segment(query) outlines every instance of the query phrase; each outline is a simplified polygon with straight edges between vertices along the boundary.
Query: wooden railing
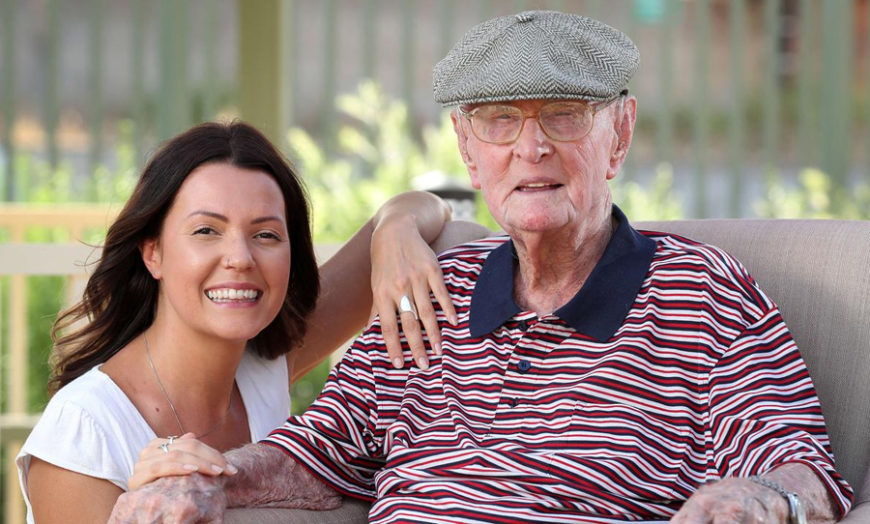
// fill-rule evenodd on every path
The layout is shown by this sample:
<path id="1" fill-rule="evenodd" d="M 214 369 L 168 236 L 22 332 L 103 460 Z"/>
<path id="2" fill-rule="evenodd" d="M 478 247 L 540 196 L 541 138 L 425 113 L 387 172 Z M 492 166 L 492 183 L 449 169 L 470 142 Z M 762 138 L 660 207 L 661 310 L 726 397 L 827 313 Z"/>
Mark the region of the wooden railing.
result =
<path id="1" fill-rule="evenodd" d="M 6 470 L 4 492 L 3 523 L 19 523 L 25 521 L 25 511 L 18 484 L 18 478 L 14 459 L 39 416 L 28 405 L 28 391 L 34 387 L 27 382 L 30 375 L 27 313 L 29 305 L 27 278 L 50 275 L 65 276 L 64 304 L 73 304 L 80 296 L 88 275 L 88 263 L 99 259 L 99 249 L 82 242 L 86 235 L 105 230 L 117 212 L 117 207 L 93 204 L 44 206 L 0 204 L 0 234 L 4 240 L 0 245 L 0 288 L 8 287 L 8 306 L 0 309 L 0 327 L 5 328 L 6 336 L 0 340 L 0 347 L 6 363 L 0 377 L 4 407 L 0 415 L 0 449 L 5 455 Z M 28 237 L 38 228 L 51 228 L 54 235 L 64 239 L 56 243 L 40 243 L 28 242 Z M 324 260 L 334 253 L 338 246 L 331 244 L 321 244 L 316 247 L 317 258 Z"/>
<path id="2" fill-rule="evenodd" d="M 16 523 L 25 521 L 23 503 L 19 490 L 14 460 L 24 440 L 38 418 L 38 413 L 31 413 L 28 404 L 29 374 L 27 314 L 29 299 L 27 289 L 27 278 L 42 275 L 60 275 L 66 277 L 66 302 L 71 303 L 80 293 L 87 276 L 85 262 L 95 255 L 95 249 L 79 241 L 89 229 L 104 230 L 116 212 L 104 205 L 87 205 L 43 206 L 4 204 L 0 206 L 0 229 L 7 241 L 0 245 L 0 285 L 8 285 L 8 307 L 0 312 L 0 326 L 5 326 L 6 338 L 0 341 L 7 364 L 0 379 L 5 406 L 0 416 L 0 442 L 6 463 L 4 522 Z M 31 243 L 26 240 L 35 228 L 51 228 L 65 233 L 66 240 L 60 243 Z"/>

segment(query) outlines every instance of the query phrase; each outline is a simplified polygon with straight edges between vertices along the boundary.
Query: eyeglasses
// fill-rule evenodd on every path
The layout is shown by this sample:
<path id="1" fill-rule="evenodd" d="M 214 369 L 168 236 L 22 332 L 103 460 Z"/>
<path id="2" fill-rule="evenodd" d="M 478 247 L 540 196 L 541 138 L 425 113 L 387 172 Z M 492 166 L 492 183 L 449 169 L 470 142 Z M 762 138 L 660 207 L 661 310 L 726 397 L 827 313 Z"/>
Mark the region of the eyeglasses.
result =
<path id="1" fill-rule="evenodd" d="M 494 103 L 481 105 L 469 111 L 459 108 L 459 112 L 470 120 L 472 133 L 481 141 L 496 144 L 505 144 L 514 142 L 519 136 L 527 118 L 536 118 L 544 133 L 550 138 L 557 141 L 573 141 L 582 138 L 588 134 L 593 126 L 595 114 L 625 95 L 624 91 L 613 98 L 599 102 L 559 101 L 545 104 L 535 113 L 526 114 L 520 108 L 511 105 Z"/>

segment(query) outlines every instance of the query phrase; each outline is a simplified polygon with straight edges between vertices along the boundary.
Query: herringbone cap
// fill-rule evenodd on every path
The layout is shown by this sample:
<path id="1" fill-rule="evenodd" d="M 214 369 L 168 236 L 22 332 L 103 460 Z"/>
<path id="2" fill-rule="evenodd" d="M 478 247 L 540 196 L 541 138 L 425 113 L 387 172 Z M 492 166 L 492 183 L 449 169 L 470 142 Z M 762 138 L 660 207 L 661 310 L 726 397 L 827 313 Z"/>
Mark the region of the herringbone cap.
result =
<path id="1" fill-rule="evenodd" d="M 500 101 L 528 99 L 575 99 L 604 100 L 615 96 L 625 88 L 639 66 L 639 54 L 636 46 L 625 34 L 601 22 L 583 16 L 552 11 L 528 11 L 493 19 L 474 26 L 435 67 L 433 73 L 434 100 L 445 106 Z"/>

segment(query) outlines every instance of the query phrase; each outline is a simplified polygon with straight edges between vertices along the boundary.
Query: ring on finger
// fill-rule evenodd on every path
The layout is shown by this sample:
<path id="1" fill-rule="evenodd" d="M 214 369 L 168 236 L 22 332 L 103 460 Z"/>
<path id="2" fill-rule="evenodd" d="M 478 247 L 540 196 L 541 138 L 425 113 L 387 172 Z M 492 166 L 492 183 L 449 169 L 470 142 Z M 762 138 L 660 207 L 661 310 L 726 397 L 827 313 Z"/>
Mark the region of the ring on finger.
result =
<path id="1" fill-rule="evenodd" d="M 173 444 L 174 440 L 178 438 L 178 436 L 174 436 L 174 435 L 172 436 L 168 436 L 168 443 L 169 445 Z"/>
<path id="2" fill-rule="evenodd" d="M 419 320 L 416 310 L 412 304 L 408 295 L 403 295 L 400 299 L 398 312 L 399 310 L 399 314 L 408 312 L 412 314 L 415 320 Z"/>
<path id="3" fill-rule="evenodd" d="M 170 443 L 168 442 L 162 443 L 159 447 L 163 452 L 168 454 L 169 452 L 169 448 L 168 450 Z"/>

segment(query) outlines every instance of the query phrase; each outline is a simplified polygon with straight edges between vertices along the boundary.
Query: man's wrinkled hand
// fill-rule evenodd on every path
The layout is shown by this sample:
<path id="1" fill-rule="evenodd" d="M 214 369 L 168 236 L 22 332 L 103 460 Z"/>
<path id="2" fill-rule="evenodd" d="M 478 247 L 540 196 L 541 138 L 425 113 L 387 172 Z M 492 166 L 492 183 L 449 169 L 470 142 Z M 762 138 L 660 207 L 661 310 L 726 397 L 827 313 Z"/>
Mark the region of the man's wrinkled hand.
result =
<path id="1" fill-rule="evenodd" d="M 222 523 L 227 501 L 220 479 L 208 477 L 195 473 L 188 476 L 168 477 L 159 479 L 136 490 L 125 493 L 117 500 L 109 520 L 110 523 Z"/>
<path id="2" fill-rule="evenodd" d="M 745 478 L 726 478 L 702 487 L 688 499 L 681 509 L 670 521 L 673 524 L 766 524 L 785 523 L 788 519 L 788 507 L 784 498 L 774 491 L 759 485 Z"/>

